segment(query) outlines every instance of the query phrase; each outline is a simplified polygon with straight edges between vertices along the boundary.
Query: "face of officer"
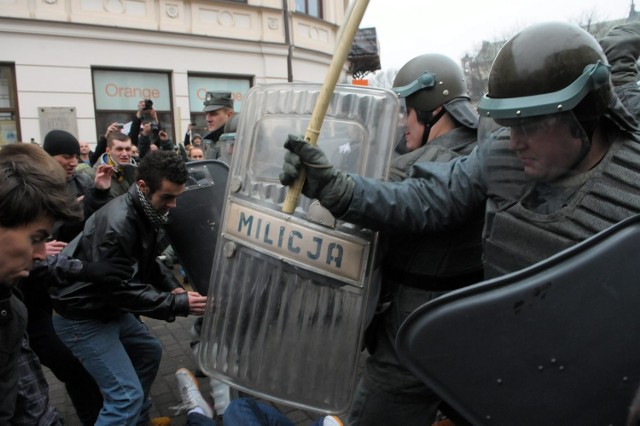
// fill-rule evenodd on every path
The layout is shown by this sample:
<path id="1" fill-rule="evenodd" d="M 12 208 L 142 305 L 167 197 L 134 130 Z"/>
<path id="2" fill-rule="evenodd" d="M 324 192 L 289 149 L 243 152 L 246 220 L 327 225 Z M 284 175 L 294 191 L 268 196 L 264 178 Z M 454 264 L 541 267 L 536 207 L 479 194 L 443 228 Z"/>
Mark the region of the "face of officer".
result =
<path id="1" fill-rule="evenodd" d="M 207 125 L 209 132 L 214 131 L 224 126 L 225 123 L 230 119 L 233 114 L 233 109 L 229 108 L 222 107 L 214 111 L 205 112 Z"/>
<path id="2" fill-rule="evenodd" d="M 523 119 L 516 123 L 510 123 L 510 138 L 509 149 L 513 151 L 522 163 L 526 175 L 534 180 L 550 182 L 570 171 L 580 172 L 585 171 L 590 167 L 585 150 L 589 143 L 581 127 L 572 115 L 555 114 L 546 116 Z"/>
<path id="3" fill-rule="evenodd" d="M 418 148 L 422 147 L 422 140 L 424 133 L 425 129 L 425 125 L 419 122 L 417 116 L 416 109 L 409 107 L 408 109 L 407 122 L 405 132 L 406 147 L 408 151 L 413 151 Z"/>

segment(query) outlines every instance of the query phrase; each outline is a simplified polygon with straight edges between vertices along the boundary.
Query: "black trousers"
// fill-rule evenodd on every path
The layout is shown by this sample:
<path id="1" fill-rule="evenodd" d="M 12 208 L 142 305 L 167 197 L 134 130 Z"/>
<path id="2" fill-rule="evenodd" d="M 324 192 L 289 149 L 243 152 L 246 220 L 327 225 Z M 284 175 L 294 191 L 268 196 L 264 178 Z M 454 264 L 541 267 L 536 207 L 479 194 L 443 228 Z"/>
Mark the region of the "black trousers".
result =
<path id="1" fill-rule="evenodd" d="M 31 348 L 39 358 L 41 363 L 50 369 L 55 376 L 64 384 L 80 421 L 84 425 L 94 425 L 102 406 L 103 400 L 99 388 L 93 378 L 57 335 L 52 325 L 52 309 L 50 300 L 45 286 L 28 289 L 25 300 L 28 311 L 28 320 L 27 329 Z"/>

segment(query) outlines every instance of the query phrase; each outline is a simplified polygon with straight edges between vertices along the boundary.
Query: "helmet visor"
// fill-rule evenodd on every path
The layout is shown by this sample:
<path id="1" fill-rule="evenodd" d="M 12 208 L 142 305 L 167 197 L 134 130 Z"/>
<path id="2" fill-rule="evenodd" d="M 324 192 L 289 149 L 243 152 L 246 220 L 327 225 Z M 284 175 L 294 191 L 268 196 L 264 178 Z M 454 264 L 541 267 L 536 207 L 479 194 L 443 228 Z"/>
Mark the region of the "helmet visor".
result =
<path id="1" fill-rule="evenodd" d="M 572 176 L 583 171 L 582 163 L 590 150 L 590 140 L 572 111 L 557 114 L 551 114 L 526 118 L 504 119 L 494 120 L 484 117 L 480 119 L 479 134 L 479 142 L 486 149 L 493 149 L 498 148 L 502 150 L 502 157 L 514 168 L 519 168 L 529 181 L 555 182 L 568 176 Z"/>
<path id="2" fill-rule="evenodd" d="M 581 75 L 569 85 L 558 91 L 536 95 L 510 98 L 495 98 L 485 95 L 478 104 L 478 110 L 481 116 L 497 119 L 514 118 L 522 118 L 546 115 L 571 110 L 590 92 L 610 83 L 610 66 L 599 61 L 595 64 L 587 65 Z"/>

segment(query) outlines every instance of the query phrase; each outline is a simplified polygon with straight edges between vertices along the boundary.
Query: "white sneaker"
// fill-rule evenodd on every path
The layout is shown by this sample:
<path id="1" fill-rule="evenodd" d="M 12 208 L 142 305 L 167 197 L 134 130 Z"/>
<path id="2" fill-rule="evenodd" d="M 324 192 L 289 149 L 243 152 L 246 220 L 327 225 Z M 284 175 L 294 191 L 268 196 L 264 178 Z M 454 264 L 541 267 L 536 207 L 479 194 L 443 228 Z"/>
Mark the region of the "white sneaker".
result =
<path id="1" fill-rule="evenodd" d="M 174 407 L 177 411 L 177 413 L 184 411 L 188 411 L 196 408 L 200 408 L 205 416 L 209 418 L 213 418 L 213 412 L 209 404 L 205 400 L 200 392 L 198 382 L 194 375 L 187 368 L 181 368 L 175 372 L 175 375 L 180 392 L 182 403 L 179 407 Z"/>
<path id="2" fill-rule="evenodd" d="M 330 415 L 332 416 L 326 416 L 324 417 L 322 425 L 325 426 L 343 426 L 343 424 L 341 420 L 336 416 Z"/>
<path id="3" fill-rule="evenodd" d="M 214 401 L 214 409 L 218 415 L 223 415 L 227 408 L 231 402 L 231 390 L 230 386 L 214 378 L 210 378 L 209 382 L 211 390 L 211 395 Z"/>

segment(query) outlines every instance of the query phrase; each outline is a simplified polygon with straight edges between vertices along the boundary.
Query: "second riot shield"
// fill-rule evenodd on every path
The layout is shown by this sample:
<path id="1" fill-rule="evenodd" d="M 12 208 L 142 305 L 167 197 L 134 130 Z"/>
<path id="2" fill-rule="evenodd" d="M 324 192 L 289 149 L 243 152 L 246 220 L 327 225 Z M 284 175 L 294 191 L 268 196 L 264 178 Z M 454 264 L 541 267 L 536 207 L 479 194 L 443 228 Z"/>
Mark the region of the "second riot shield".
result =
<path id="1" fill-rule="evenodd" d="M 170 220 L 166 227 L 173 249 L 193 288 L 203 295 L 207 294 L 217 239 L 220 229 L 225 194 L 228 177 L 228 167 L 225 163 L 216 160 L 188 161 L 187 166 L 189 175 L 185 191 L 179 196 L 175 207 L 170 211 Z"/>
<path id="2" fill-rule="evenodd" d="M 640 216 L 634 216 L 546 260 L 518 272 L 453 292 L 432 301 L 415 310 L 401 326 L 396 342 L 400 360 L 456 411 L 473 425 L 538 425 L 542 424 L 575 425 L 624 425 L 633 396 L 640 383 L 638 306 L 640 302 L 640 287 L 637 283 L 640 265 L 633 257 L 640 249 Z"/>
<path id="3" fill-rule="evenodd" d="M 251 90 L 244 100 L 231 167 L 223 221 L 217 247 L 208 295 L 213 300 L 207 307 L 198 358 L 203 371 L 245 392 L 300 408 L 324 412 L 346 411 L 353 393 L 363 333 L 376 301 L 376 233 L 338 220 L 314 200 L 303 197 L 292 216 L 281 212 L 287 189 L 278 182 L 285 152 L 284 146 L 288 134 L 305 134 L 321 85 L 303 84 L 259 85 Z M 396 95 L 388 90 L 339 85 L 335 91 L 317 142 L 334 166 L 345 171 L 380 179 L 385 178 L 398 130 L 401 105 Z"/>

